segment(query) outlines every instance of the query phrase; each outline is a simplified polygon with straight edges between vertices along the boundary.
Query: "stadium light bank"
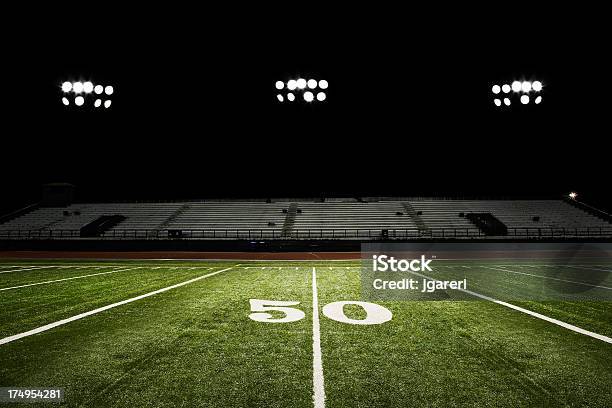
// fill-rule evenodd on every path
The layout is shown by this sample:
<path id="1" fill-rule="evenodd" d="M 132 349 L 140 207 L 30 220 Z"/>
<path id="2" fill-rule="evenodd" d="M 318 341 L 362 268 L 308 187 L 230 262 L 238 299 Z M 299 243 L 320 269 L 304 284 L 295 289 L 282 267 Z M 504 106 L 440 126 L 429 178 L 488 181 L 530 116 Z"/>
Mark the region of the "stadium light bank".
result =
<path id="1" fill-rule="evenodd" d="M 323 102 L 327 99 L 327 91 L 329 84 L 327 80 L 323 79 L 322 80 L 298 78 L 299 79 L 290 79 L 286 82 L 282 81 L 276 81 L 275 86 L 276 90 L 279 91 L 276 96 L 277 100 L 281 103 L 285 101 L 292 102 L 299 100 L 309 103 L 316 101 Z M 287 94 L 279 93 L 286 90 Z"/>
<path id="2" fill-rule="evenodd" d="M 500 107 L 504 106 L 508 107 L 512 105 L 513 101 L 518 102 L 523 105 L 527 105 L 533 102 L 533 104 L 538 105 L 542 103 L 542 92 L 544 87 L 541 81 L 538 80 L 530 81 L 525 80 L 521 81 L 516 80 L 511 83 L 505 83 L 501 85 L 497 84 L 492 85 L 491 90 L 494 97 L 493 102 L 495 106 Z"/>
<path id="3" fill-rule="evenodd" d="M 114 94 L 115 90 L 112 85 L 107 85 L 95 84 L 90 81 L 81 82 L 83 81 L 64 81 L 61 85 L 62 96 L 61 101 L 64 106 L 71 106 L 73 103 L 77 108 L 81 108 L 90 104 L 95 108 L 103 107 L 107 109 L 111 107 L 112 101 L 109 97 Z"/>

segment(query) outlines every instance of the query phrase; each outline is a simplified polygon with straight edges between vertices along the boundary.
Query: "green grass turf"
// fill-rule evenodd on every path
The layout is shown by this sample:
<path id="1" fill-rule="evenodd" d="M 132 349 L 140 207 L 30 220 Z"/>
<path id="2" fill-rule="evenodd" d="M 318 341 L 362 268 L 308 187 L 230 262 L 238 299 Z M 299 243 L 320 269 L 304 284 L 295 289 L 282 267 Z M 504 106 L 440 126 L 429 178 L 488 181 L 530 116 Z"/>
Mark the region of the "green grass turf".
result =
<path id="1" fill-rule="evenodd" d="M 241 266 L 194 283 L 106 311 L 0 347 L 0 386 L 53 386 L 66 388 L 66 406 L 161 407 L 179 406 L 242 407 L 312 407 L 312 266 L 317 268 L 319 307 L 337 300 L 361 300 L 358 262 L 240 262 Z M 338 323 L 320 314 L 321 339 L 327 407 L 494 406 L 612 406 L 612 345 L 489 302 L 481 301 L 378 301 L 393 312 L 393 319 L 381 325 L 365 326 Z M 234 265 L 239 262 L 117 261 L 108 262 L 24 261 L 23 265 L 44 264 L 78 265 L 86 269 L 55 269 L 0 274 L 0 287 L 102 272 L 112 268 L 96 269 L 99 265 L 138 266 L 142 269 L 0 292 L 0 338 L 14 334 Z M 610 302 L 524 301 L 521 306 L 608 336 L 612 333 Z M 249 299 L 297 301 L 307 317 L 297 322 L 278 324 L 250 321 Z M 358 307 L 345 307 L 345 313 L 352 318 L 364 318 L 364 312 Z M 503 275 L 504 282 L 529 282 L 525 276 Z M 524 267 L 519 270 L 545 274 L 548 267 L 535 263 L 537 268 Z M 573 277 L 588 279 L 586 270 Z M 474 269 L 485 265 L 475 262 Z"/>

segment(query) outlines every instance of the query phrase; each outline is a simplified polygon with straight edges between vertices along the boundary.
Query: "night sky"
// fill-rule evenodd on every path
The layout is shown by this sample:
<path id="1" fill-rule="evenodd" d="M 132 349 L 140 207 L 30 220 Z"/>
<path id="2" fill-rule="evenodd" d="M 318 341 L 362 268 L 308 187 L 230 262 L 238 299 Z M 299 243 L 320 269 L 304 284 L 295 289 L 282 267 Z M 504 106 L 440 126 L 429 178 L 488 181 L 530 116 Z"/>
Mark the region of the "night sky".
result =
<path id="1" fill-rule="evenodd" d="M 603 31 L 590 12 L 532 10 L 453 10 L 440 15 L 431 10 L 325 10 L 315 7 L 269 14 L 252 6 L 249 10 L 234 10 L 114 10 L 61 11 L 21 21 L 5 51 L 1 169 L 3 176 L 3 211 L 37 200 L 42 182 L 66 181 L 77 185 L 80 200 L 166 199 L 224 197 L 415 196 L 453 196 L 556 197 L 576 189 L 584 200 L 607 207 L 612 200 L 609 193 L 610 153 L 605 141 L 609 136 L 609 47 Z M 60 86 L 64 80 L 83 79 L 116 87 L 109 110 L 62 106 Z M 545 83 L 541 105 L 494 107 L 491 86 L 517 79 L 537 79 Z M 322 103 L 278 103 L 274 82 L 299 77 L 329 80 L 328 99 Z"/>

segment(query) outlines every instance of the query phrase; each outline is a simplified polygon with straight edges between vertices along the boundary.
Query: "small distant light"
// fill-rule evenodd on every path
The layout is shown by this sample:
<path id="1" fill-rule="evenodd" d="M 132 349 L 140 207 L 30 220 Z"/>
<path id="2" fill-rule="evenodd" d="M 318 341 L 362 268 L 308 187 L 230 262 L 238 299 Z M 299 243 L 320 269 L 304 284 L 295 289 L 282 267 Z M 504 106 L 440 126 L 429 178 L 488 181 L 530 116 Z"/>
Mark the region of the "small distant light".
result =
<path id="1" fill-rule="evenodd" d="M 297 87 L 297 82 L 294 80 L 289 80 L 287 83 L 287 88 L 290 90 L 295 90 Z"/>
<path id="2" fill-rule="evenodd" d="M 304 89 L 306 87 L 307 83 L 305 79 L 301 78 L 299 78 L 296 82 L 298 88 L 300 89 Z"/>
<path id="3" fill-rule="evenodd" d="M 521 85 L 521 90 L 526 93 L 530 92 L 532 88 L 532 86 L 531 82 L 527 81 L 523 81 Z"/>
<path id="4" fill-rule="evenodd" d="M 499 107 L 500 105 L 501 107 L 501 103 L 502 103 L 500 99 L 494 99 L 494 104 Z"/>
<path id="5" fill-rule="evenodd" d="M 67 81 L 63 83 L 61 87 L 63 92 L 67 93 L 71 91 L 72 89 L 72 83 Z"/>
<path id="6" fill-rule="evenodd" d="M 511 86 L 512 90 L 512 91 L 516 92 L 520 92 L 521 91 L 522 83 L 518 81 L 514 81 Z"/>
<path id="7" fill-rule="evenodd" d="M 319 87 L 322 89 L 327 89 L 328 87 L 328 81 L 326 80 L 320 80 L 319 83 Z"/>
<path id="8" fill-rule="evenodd" d="M 538 96 L 538 98 L 537 96 L 534 102 L 536 104 L 540 104 L 542 101 L 542 96 Z"/>
<path id="9" fill-rule="evenodd" d="M 307 102 L 312 102 L 314 100 L 314 96 L 312 92 L 308 91 L 304 93 L 304 100 Z"/>
<path id="10" fill-rule="evenodd" d="M 114 91 L 114 89 L 111 85 L 105 87 L 105 91 L 106 95 L 112 95 Z"/>
<path id="11" fill-rule="evenodd" d="M 75 104 L 78 106 L 82 106 L 84 103 L 84 98 L 81 96 L 77 96 L 75 99 Z"/>
<path id="12" fill-rule="evenodd" d="M 498 85 L 494 85 L 493 84 L 492 89 L 493 94 L 499 94 L 501 90 L 500 86 Z"/>
<path id="13" fill-rule="evenodd" d="M 575 200 L 578 195 L 576 192 L 570 192 L 569 194 L 569 198 L 573 200 Z"/>
<path id="14" fill-rule="evenodd" d="M 94 105 L 96 108 L 101 106 L 102 102 L 101 99 L 96 99 L 94 103 Z"/>
<path id="15" fill-rule="evenodd" d="M 287 95 L 287 99 L 291 102 L 295 100 L 295 97 L 293 93 L 288 93 Z"/>
<path id="16" fill-rule="evenodd" d="M 326 94 L 323 92 L 319 92 L 316 97 L 318 101 L 322 101 L 321 102 L 325 100 L 326 98 Z"/>
<path id="17" fill-rule="evenodd" d="M 104 87 L 101 85 L 96 85 L 94 88 L 94 92 L 99 95 L 103 93 Z"/>
<path id="18" fill-rule="evenodd" d="M 317 81 L 313 79 L 309 79 L 311 80 L 308 80 L 307 85 L 309 89 L 315 89 L 317 86 Z"/>
<path id="19" fill-rule="evenodd" d="M 83 84 L 83 89 L 85 93 L 90 93 L 92 92 L 94 87 L 92 83 L 88 81 Z"/>
<path id="20" fill-rule="evenodd" d="M 534 91 L 536 92 L 540 92 L 542 89 L 542 83 L 539 81 L 534 81 L 531 86 Z"/>
<path id="21" fill-rule="evenodd" d="M 279 102 L 283 102 L 284 100 L 283 96 L 280 94 L 279 95 L 278 93 L 277 98 Z"/>
<path id="22" fill-rule="evenodd" d="M 109 108 L 111 105 L 111 100 L 106 100 L 104 103 L 104 107 L 107 108 Z"/>
<path id="23" fill-rule="evenodd" d="M 65 97 L 62 98 L 62 103 L 66 106 L 68 106 L 70 104 L 69 100 Z"/>
<path id="24" fill-rule="evenodd" d="M 74 82 L 72 87 L 74 92 L 74 93 L 78 94 L 82 92 L 83 90 L 83 83 L 79 82 Z"/>
<path id="25" fill-rule="evenodd" d="M 506 84 L 505 83 L 502 87 L 503 94 L 504 93 L 509 93 L 511 89 L 510 85 Z"/>
<path id="26" fill-rule="evenodd" d="M 504 98 L 504 103 L 506 106 L 510 106 L 511 104 L 511 102 L 509 98 Z"/>
<path id="27" fill-rule="evenodd" d="M 527 95 L 522 95 L 520 98 L 520 102 L 523 104 L 528 104 L 529 102 L 529 96 Z"/>
<path id="28" fill-rule="evenodd" d="M 276 81 L 275 85 L 276 89 L 281 90 L 284 88 L 284 82 L 280 81 Z"/>

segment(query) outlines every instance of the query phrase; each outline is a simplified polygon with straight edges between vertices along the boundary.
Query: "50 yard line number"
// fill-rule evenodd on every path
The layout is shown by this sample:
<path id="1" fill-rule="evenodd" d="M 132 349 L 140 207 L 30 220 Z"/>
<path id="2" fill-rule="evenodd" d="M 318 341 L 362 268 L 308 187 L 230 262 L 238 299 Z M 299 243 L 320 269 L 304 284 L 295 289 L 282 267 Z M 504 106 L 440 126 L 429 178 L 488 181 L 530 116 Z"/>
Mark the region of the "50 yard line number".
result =
<path id="1" fill-rule="evenodd" d="M 358 325 L 372 325 L 384 323 L 392 319 L 392 314 L 390 310 L 380 305 L 372 303 L 359 301 L 340 301 L 326 304 L 322 309 L 323 315 L 330 319 L 342 323 Z M 288 323 L 298 321 L 305 317 L 305 313 L 301 310 L 290 306 L 297 306 L 301 302 L 293 301 L 278 301 L 270 300 L 250 299 L 251 313 L 249 319 L 259 322 L 272 323 Z M 367 316 L 363 319 L 353 319 L 348 317 L 344 312 L 344 305 L 355 305 L 360 306 L 365 312 Z M 275 311 L 284 313 L 284 316 L 275 318 L 269 311 Z"/>

